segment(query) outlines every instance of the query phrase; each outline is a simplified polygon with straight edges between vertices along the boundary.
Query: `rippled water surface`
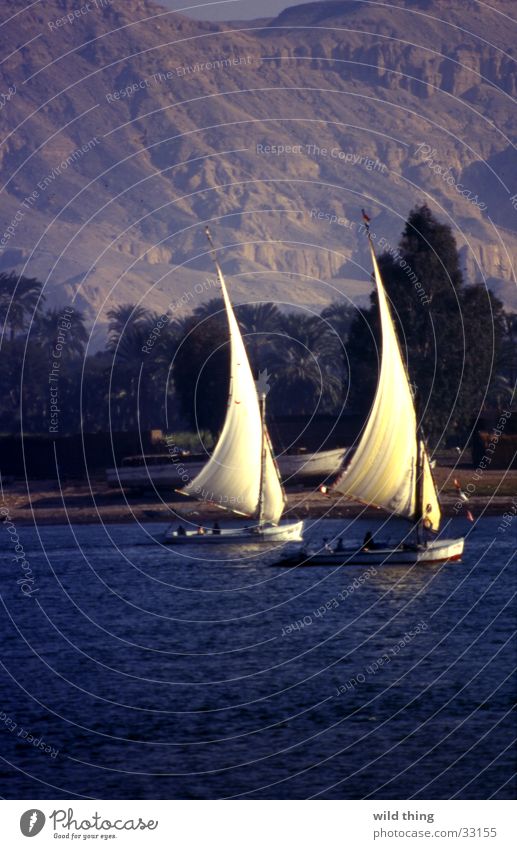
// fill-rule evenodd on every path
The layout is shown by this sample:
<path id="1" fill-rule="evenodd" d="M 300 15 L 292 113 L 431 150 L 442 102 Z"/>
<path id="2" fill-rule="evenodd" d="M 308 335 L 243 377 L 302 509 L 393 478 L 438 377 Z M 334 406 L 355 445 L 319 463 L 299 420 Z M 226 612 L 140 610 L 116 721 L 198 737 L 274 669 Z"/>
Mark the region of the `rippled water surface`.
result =
<path id="1" fill-rule="evenodd" d="M 224 562 L 222 549 L 171 549 L 155 541 L 163 529 L 160 525 L 18 528 L 37 592 L 25 598 L 17 582 L 23 574 L 5 534 L 2 549 L 2 692 L 0 722 L 2 796 L 10 798 L 203 798 L 226 797 L 269 798 L 483 798 L 515 797 L 515 680 L 514 604 L 516 528 L 499 531 L 499 518 L 481 519 L 467 540 L 467 553 L 462 564 L 380 568 L 370 573 L 363 567 L 278 568 L 275 552 L 225 551 L 232 559 Z M 325 521 L 308 532 L 316 537 L 335 536 L 344 523 Z M 374 524 L 355 520 L 348 538 L 360 539 Z M 466 531 L 464 523 L 452 524 L 447 535 Z"/>

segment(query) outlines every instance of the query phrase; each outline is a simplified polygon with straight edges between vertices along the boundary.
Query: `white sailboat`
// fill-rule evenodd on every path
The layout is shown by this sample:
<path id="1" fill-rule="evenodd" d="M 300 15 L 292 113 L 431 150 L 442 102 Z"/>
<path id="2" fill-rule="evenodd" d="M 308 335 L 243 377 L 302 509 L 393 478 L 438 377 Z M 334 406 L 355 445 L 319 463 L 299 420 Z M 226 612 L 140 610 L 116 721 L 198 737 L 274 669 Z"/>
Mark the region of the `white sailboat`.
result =
<path id="1" fill-rule="evenodd" d="M 278 469 L 274 460 L 265 418 L 265 392 L 258 393 L 240 331 L 217 258 L 212 254 L 227 314 L 230 342 L 230 380 L 227 412 L 223 428 L 213 453 L 201 472 L 179 492 L 253 520 L 245 528 L 219 527 L 203 534 L 198 530 L 184 530 L 182 534 L 172 526 L 166 531 L 165 542 L 172 544 L 282 543 L 302 540 L 303 521 L 280 522 L 285 505 L 285 498 Z M 213 249 L 210 233 L 206 227 L 206 235 Z"/>
<path id="2" fill-rule="evenodd" d="M 367 230 L 377 292 L 381 326 L 382 350 L 380 371 L 374 403 L 361 438 L 350 460 L 339 474 L 331 489 L 353 500 L 382 509 L 389 514 L 408 520 L 414 527 L 415 539 L 394 546 L 375 541 L 367 535 L 362 544 L 344 547 L 341 541 L 336 547 L 325 546 L 322 550 L 301 552 L 294 560 L 310 564 L 372 564 L 432 562 L 461 559 L 465 539 L 446 539 L 435 536 L 439 530 L 441 514 L 438 496 L 424 440 L 419 433 L 413 395 L 398 341 L 387 297 L 380 273 L 368 225 Z"/>

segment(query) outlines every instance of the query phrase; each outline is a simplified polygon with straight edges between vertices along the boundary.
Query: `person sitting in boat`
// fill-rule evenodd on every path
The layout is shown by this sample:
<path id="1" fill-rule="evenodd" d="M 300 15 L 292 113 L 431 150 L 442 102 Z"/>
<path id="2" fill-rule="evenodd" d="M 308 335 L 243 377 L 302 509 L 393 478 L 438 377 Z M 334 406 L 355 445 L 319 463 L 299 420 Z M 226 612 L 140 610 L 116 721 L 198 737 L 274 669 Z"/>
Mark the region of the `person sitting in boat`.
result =
<path id="1" fill-rule="evenodd" d="M 221 533 L 221 529 L 219 523 L 215 520 L 212 527 L 212 534 L 215 535 L 220 535 Z"/>
<path id="2" fill-rule="evenodd" d="M 181 525 L 179 525 L 177 531 L 177 536 L 186 536 L 186 532 L 185 528 Z"/>
<path id="3" fill-rule="evenodd" d="M 205 534 L 205 530 L 202 526 L 198 526 L 197 531 L 197 535 L 203 535 Z"/>
<path id="4" fill-rule="evenodd" d="M 432 506 L 429 504 L 427 504 L 424 517 L 423 516 L 422 525 L 423 532 L 422 535 L 422 543 L 426 549 L 430 540 L 433 539 L 433 525 L 429 515 L 432 511 Z"/>
<path id="5" fill-rule="evenodd" d="M 340 552 L 344 550 L 343 539 L 340 537 L 338 540 L 335 550 L 336 552 Z"/>
<path id="6" fill-rule="evenodd" d="M 372 535 L 371 531 L 367 531 L 364 538 L 362 547 L 364 552 L 365 551 L 369 551 L 373 549 L 374 547 L 373 535 Z"/>

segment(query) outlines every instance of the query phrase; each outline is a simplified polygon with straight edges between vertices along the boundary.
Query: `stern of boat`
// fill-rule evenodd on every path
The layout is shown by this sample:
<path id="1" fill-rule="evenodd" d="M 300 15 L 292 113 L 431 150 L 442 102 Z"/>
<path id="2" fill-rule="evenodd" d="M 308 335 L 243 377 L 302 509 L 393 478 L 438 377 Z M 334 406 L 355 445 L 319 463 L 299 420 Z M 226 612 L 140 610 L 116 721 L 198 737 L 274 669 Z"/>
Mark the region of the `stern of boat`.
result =
<path id="1" fill-rule="evenodd" d="M 266 526 L 259 529 L 258 533 L 265 541 L 273 543 L 278 542 L 303 542 L 304 520 L 294 522 L 287 522 L 276 525 Z"/>

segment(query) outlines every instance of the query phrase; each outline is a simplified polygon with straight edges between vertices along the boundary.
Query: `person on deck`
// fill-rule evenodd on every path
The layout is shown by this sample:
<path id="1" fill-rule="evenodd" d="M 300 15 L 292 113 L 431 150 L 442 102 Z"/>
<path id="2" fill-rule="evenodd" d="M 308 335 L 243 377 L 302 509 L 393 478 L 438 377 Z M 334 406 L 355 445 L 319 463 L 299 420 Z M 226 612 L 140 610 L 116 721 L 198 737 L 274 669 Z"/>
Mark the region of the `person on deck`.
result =
<path id="1" fill-rule="evenodd" d="M 197 531 L 197 535 L 203 535 L 205 534 L 205 530 L 202 526 L 198 526 Z"/>
<path id="2" fill-rule="evenodd" d="M 221 530 L 218 522 L 216 520 L 213 524 L 212 529 L 212 534 L 215 535 L 219 535 L 221 534 Z"/>
<path id="3" fill-rule="evenodd" d="M 364 552 L 365 551 L 369 551 L 373 549 L 374 547 L 373 536 L 371 532 L 372 531 L 367 531 L 364 538 L 362 547 Z"/>

